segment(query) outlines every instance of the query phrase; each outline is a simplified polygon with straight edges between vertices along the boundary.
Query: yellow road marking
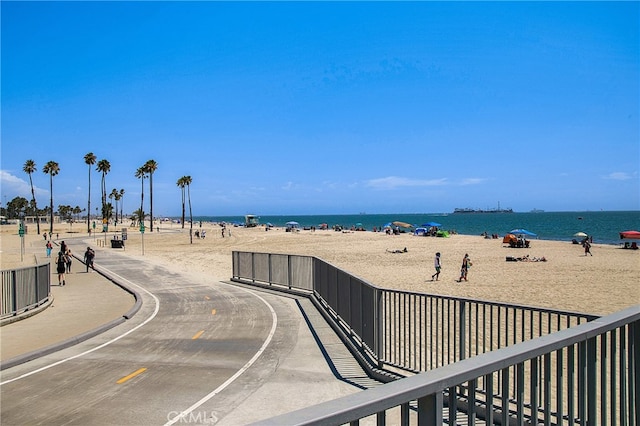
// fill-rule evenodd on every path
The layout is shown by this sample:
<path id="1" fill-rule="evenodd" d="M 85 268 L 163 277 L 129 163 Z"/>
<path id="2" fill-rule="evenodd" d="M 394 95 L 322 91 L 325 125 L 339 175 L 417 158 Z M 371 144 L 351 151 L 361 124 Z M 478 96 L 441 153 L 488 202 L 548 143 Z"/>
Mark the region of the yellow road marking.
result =
<path id="1" fill-rule="evenodd" d="M 147 368 L 141 368 L 136 371 L 120 379 L 115 383 L 120 384 L 121 384 L 133 378 L 147 370 Z"/>
<path id="2" fill-rule="evenodd" d="M 216 309 L 212 309 L 211 314 L 214 315 L 216 314 Z"/>
<path id="3" fill-rule="evenodd" d="M 192 337 L 192 340 L 198 339 L 204 332 L 204 330 L 201 330 Z"/>

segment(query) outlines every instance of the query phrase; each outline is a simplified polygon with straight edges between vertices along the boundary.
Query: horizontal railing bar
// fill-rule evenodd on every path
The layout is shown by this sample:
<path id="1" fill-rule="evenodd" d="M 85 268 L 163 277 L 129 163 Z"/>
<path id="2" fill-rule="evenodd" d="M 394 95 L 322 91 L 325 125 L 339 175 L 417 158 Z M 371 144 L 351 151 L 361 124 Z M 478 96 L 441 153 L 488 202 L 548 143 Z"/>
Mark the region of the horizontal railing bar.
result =
<path id="1" fill-rule="evenodd" d="M 398 406 L 404 403 L 441 392 L 450 387 L 456 386 L 474 379 L 581 342 L 632 323 L 640 322 L 640 304 L 616 313 L 576 326 L 454 363 L 420 374 L 351 395 L 285 414 L 256 423 L 260 425 L 303 424 L 307 425 L 320 424 L 342 424 Z"/>
<path id="2" fill-rule="evenodd" d="M 584 318 L 589 321 L 601 317 L 598 315 L 559 310 L 548 308 L 543 308 L 524 305 L 514 304 L 503 302 L 490 301 L 479 299 L 462 298 L 458 297 L 426 293 L 384 288 L 374 285 L 367 280 L 352 274 L 332 264 L 332 267 L 339 271 L 349 275 L 361 281 L 374 289 L 389 293 L 411 295 L 415 295 L 423 297 L 428 297 L 436 299 L 464 302 L 497 307 L 512 308 L 552 314 L 580 317 Z M 267 255 L 274 254 L 285 256 L 287 254 L 281 253 L 249 252 L 243 251 L 236 251 L 236 253 L 255 254 Z M 307 255 L 295 255 L 299 257 L 314 258 L 326 263 L 330 264 L 321 258 Z"/>
<path id="3" fill-rule="evenodd" d="M 463 298 L 452 296 L 418 292 L 413 292 L 402 290 L 382 288 L 373 286 L 382 291 L 389 293 L 409 294 L 438 299 L 469 303 L 479 305 L 483 305 L 508 308 L 552 314 L 567 316 L 582 317 L 589 321 L 593 320 L 600 317 L 599 315 L 569 311 L 563 311 L 550 308 L 538 307 L 502 302 L 489 301 L 480 299 L 475 299 Z"/>

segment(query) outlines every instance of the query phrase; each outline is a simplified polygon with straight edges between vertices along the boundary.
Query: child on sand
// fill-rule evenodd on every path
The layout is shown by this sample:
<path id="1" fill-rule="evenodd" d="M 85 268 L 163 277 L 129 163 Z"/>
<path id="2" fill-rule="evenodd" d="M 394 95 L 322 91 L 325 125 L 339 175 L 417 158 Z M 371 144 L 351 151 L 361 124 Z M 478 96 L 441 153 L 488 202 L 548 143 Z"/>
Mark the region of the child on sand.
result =
<path id="1" fill-rule="evenodd" d="M 467 282 L 467 278 L 468 270 L 472 265 L 468 254 L 465 254 L 465 255 L 462 262 L 460 278 L 459 278 L 458 282 L 461 282 L 463 278 Z"/>

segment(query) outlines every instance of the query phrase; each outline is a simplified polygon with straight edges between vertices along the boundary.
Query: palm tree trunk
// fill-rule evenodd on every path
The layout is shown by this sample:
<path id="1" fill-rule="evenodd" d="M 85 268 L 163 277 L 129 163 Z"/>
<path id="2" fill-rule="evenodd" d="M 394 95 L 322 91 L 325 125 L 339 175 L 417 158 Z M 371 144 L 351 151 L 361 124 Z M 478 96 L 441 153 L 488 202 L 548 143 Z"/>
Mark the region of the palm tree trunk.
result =
<path id="1" fill-rule="evenodd" d="M 184 229 L 185 213 L 185 188 L 186 187 L 182 186 L 182 218 L 181 216 L 182 224 L 182 229 Z"/>
<path id="2" fill-rule="evenodd" d="M 103 171 L 101 181 L 101 200 L 102 208 L 101 206 L 102 214 L 102 219 L 103 231 L 104 229 L 106 214 L 106 208 L 105 210 L 106 202 L 106 191 L 105 178 L 105 174 Z"/>
<path id="3" fill-rule="evenodd" d="M 144 225 L 144 212 L 143 208 L 144 192 L 144 177 L 142 177 L 141 180 L 142 184 L 141 195 L 140 217 L 140 224 L 141 226 Z"/>
<path id="4" fill-rule="evenodd" d="M 53 231 L 53 222 L 54 218 L 53 205 L 53 176 L 50 172 L 50 235 L 52 235 Z"/>
<path id="5" fill-rule="evenodd" d="M 37 234 L 40 235 L 40 223 L 38 210 L 36 201 L 35 200 L 35 195 L 34 188 L 33 186 L 31 173 L 29 173 L 30 184 L 31 186 L 32 198 L 34 206 L 35 213 L 37 226 Z"/>
<path id="6" fill-rule="evenodd" d="M 188 197 L 189 208 L 190 218 L 190 242 L 192 245 L 193 241 L 193 231 L 192 233 L 193 225 L 192 210 L 190 196 L 190 185 L 187 185 Z"/>
<path id="7" fill-rule="evenodd" d="M 89 165 L 88 186 L 88 197 L 87 218 L 87 233 L 89 233 L 90 235 L 91 230 L 90 225 L 90 221 L 91 205 L 90 201 L 91 197 L 91 164 Z"/>
<path id="8" fill-rule="evenodd" d="M 151 172 L 149 176 L 150 182 L 150 232 L 153 232 L 153 189 L 152 180 L 153 172 Z"/>

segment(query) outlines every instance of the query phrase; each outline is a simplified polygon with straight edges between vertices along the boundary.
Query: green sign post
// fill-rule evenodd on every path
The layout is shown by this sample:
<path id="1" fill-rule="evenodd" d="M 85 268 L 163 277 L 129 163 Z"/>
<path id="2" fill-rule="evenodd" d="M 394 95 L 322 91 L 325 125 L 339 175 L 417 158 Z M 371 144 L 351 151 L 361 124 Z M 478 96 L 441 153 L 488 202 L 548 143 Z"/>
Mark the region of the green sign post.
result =
<path id="1" fill-rule="evenodd" d="M 19 228 L 18 233 L 21 239 L 21 262 L 23 261 L 24 255 L 24 233 L 25 235 L 24 223 L 21 221 L 19 225 Z"/>
<path id="2" fill-rule="evenodd" d="M 141 239 L 142 255 L 144 255 L 144 237 L 145 227 L 143 223 L 141 223 L 140 227 Z"/>

